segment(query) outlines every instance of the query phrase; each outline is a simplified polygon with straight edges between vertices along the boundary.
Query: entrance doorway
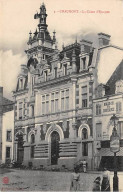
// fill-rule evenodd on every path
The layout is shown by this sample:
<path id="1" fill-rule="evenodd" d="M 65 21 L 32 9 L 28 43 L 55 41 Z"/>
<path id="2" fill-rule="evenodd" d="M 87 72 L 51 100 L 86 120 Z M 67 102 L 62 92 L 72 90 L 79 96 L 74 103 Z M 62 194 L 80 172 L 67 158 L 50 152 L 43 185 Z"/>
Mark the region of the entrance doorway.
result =
<path id="1" fill-rule="evenodd" d="M 23 135 L 19 135 L 17 136 L 18 140 L 17 151 L 17 162 L 20 164 L 22 164 L 23 160 L 24 153 L 23 140 Z"/>
<path id="2" fill-rule="evenodd" d="M 58 163 L 59 153 L 59 142 L 60 138 L 59 134 L 55 131 L 53 133 L 52 131 L 51 138 L 51 163 L 52 165 L 56 165 Z"/>

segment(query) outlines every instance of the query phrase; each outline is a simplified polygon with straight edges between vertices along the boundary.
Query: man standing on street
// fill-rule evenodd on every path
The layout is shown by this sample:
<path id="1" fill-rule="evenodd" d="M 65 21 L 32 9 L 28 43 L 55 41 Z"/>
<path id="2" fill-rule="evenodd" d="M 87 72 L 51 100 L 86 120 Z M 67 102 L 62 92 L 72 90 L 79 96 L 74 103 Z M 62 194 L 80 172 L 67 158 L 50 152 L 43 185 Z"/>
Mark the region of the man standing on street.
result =
<path id="1" fill-rule="evenodd" d="M 84 158 L 83 165 L 83 171 L 84 173 L 87 172 L 86 167 L 87 167 L 87 163 L 85 159 Z"/>

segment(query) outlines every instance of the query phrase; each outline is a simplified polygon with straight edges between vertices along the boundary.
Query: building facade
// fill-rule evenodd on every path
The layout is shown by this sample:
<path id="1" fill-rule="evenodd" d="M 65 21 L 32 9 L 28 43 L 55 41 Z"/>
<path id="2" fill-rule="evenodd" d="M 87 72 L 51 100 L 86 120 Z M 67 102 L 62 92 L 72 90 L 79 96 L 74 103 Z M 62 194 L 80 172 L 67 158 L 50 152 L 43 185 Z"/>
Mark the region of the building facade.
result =
<path id="1" fill-rule="evenodd" d="M 17 87 L 13 94 L 15 99 L 15 145 L 14 156 L 15 160 L 27 166 L 42 167 L 47 167 L 52 165 L 56 165 L 60 168 L 67 168 L 72 169 L 75 163 L 81 160 L 86 160 L 88 164 L 88 169 L 94 169 L 94 153 L 93 120 L 93 111 L 92 100 L 95 95 L 95 89 L 98 84 L 97 77 L 98 79 L 97 70 L 100 50 L 98 48 L 94 48 L 92 42 L 86 40 L 82 40 L 78 43 L 76 40 L 73 44 L 67 46 L 63 46 L 61 52 L 57 47 L 57 43 L 55 34 L 55 30 L 53 33 L 53 37 L 51 37 L 47 27 L 48 27 L 46 21 L 47 17 L 46 8 L 43 3 L 40 8 L 40 13 L 34 14 L 34 19 L 39 19 L 38 30 L 36 30 L 33 37 L 31 31 L 30 33 L 28 43 L 28 49 L 25 51 L 27 56 L 27 65 L 21 65 L 21 72 L 18 77 Z M 103 33 L 98 33 L 100 47 L 106 47 L 109 43 L 110 36 Z"/>
<path id="2" fill-rule="evenodd" d="M 1 163 L 7 163 L 9 164 L 13 159 L 14 158 L 13 155 L 14 137 L 14 102 L 4 97 L 3 96 L 3 89 L 4 88 L 0 87 L 0 103 L 1 113 L 0 118 L 1 116 L 0 128 L 1 146 L 0 152 L 1 154 Z"/>
<path id="3" fill-rule="evenodd" d="M 113 159 L 114 154 L 110 150 L 110 136 L 112 135 L 113 125 L 110 120 L 114 113 L 118 118 L 118 122 L 116 127 L 118 135 L 119 135 L 120 139 L 120 150 L 117 154 L 117 162 L 118 170 L 123 170 L 123 73 L 123 60 L 114 72 L 111 77 L 108 81 L 105 86 L 101 84 L 97 87 L 96 92 L 96 97 L 93 101 L 93 109 L 94 113 L 93 118 L 93 129 L 95 129 L 94 134 L 94 146 L 95 150 L 94 154 L 95 162 L 95 168 L 100 169 L 104 169 L 102 168 L 107 167 L 109 169 L 114 169 L 114 163 L 113 165 L 114 159 Z"/>

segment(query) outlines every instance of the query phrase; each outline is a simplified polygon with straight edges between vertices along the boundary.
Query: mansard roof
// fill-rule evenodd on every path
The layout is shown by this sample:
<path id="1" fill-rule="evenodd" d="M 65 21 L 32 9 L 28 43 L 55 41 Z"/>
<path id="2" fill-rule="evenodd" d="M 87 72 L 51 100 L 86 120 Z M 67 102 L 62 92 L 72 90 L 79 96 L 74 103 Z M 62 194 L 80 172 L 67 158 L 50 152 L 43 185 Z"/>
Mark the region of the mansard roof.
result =
<path id="1" fill-rule="evenodd" d="M 115 93 L 115 85 L 116 81 L 121 80 L 123 80 L 123 59 L 121 62 L 117 67 L 107 82 L 106 85 L 110 87 L 108 88 L 110 89 L 106 90 L 106 95 L 116 94 Z"/>
<path id="2" fill-rule="evenodd" d="M 0 100 L 0 106 L 2 106 L 2 113 L 3 113 L 13 110 L 13 108 L 14 102 L 4 97 L 3 97 L 1 102 Z"/>

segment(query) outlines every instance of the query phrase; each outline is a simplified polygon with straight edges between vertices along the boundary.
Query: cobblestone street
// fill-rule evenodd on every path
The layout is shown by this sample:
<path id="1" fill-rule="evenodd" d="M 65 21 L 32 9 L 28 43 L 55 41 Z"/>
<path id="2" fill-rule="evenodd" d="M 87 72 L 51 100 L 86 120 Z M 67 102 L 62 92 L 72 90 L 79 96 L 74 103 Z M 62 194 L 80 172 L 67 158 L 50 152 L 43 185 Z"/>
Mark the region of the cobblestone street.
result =
<path id="1" fill-rule="evenodd" d="M 12 169 L 11 172 L 1 173 L 0 186 L 1 191 L 69 191 L 70 185 L 70 177 L 71 173 L 69 172 L 53 172 L 28 170 L 16 170 Z M 81 191 L 92 191 L 93 182 L 96 177 L 102 174 L 99 172 L 91 173 L 80 173 L 81 177 Z M 123 180 L 123 173 L 119 173 L 119 190 L 122 191 L 123 191 L 122 183 L 121 180 Z M 8 177 L 9 181 L 5 184 L 4 180 L 2 179 L 6 177 Z M 112 181 L 113 173 L 111 173 L 111 189 L 112 187 Z"/>

